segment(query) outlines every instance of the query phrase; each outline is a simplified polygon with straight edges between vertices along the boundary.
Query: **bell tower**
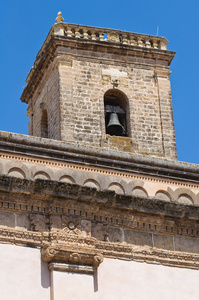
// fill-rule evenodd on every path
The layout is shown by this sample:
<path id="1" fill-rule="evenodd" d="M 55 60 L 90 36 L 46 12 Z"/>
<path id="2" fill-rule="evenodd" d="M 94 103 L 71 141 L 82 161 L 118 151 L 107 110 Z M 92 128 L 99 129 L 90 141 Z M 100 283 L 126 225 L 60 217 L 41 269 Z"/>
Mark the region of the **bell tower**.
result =
<path id="1" fill-rule="evenodd" d="M 116 30 L 64 23 L 61 13 L 58 12 L 57 23 L 53 25 L 46 39 L 26 80 L 27 84 L 21 97 L 22 101 L 28 103 L 29 129 L 30 135 L 59 140 L 69 143 L 102 149 L 122 151 L 172 159 L 176 160 L 176 147 L 169 76 L 170 72 L 169 66 L 175 53 L 167 50 L 167 40 L 163 37 L 152 36 Z"/>
<path id="2" fill-rule="evenodd" d="M 27 78 L 27 84 L 21 97 L 22 101 L 28 103 L 29 127 L 30 136 L 14 133 L 0 131 L 0 211 L 1 299 L 13 300 L 13 293 L 19 299 L 63 300 L 68 299 L 106 300 L 115 299 L 175 299 L 187 299 L 198 300 L 199 262 L 199 165 L 176 161 L 176 150 L 169 76 L 169 66 L 175 54 L 166 48 L 167 42 L 165 38 L 115 30 L 64 23 L 60 12 L 46 39 Z"/>

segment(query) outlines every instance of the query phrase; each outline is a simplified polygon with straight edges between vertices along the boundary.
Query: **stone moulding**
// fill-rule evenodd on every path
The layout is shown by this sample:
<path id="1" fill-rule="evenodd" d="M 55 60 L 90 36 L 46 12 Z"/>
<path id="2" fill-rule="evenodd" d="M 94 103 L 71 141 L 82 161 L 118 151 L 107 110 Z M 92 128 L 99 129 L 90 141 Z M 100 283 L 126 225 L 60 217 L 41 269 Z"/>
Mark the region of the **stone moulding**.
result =
<path id="1" fill-rule="evenodd" d="M 133 251 L 133 259 L 134 261 L 150 263 L 156 264 L 160 264 L 168 266 L 177 267 L 196 269 L 198 270 L 199 268 L 199 255 L 197 254 L 192 254 L 184 252 L 177 252 L 153 248 L 146 249 L 142 248 L 138 248 Z"/>
<path id="2" fill-rule="evenodd" d="M 57 243 L 53 242 L 49 244 L 49 233 L 47 232 L 40 233 L 17 229 L 9 229 L 5 227 L 0 227 L 0 243 L 5 243 L 38 248 L 42 248 L 42 257 L 44 261 L 49 262 L 50 269 L 61 270 L 65 270 L 86 273 L 87 271 L 91 273 L 98 267 L 100 263 L 103 263 L 103 258 L 107 257 L 108 258 L 118 259 L 156 264 L 164 265 L 174 267 L 178 267 L 195 269 L 199 270 L 199 254 L 196 254 L 184 252 L 170 251 L 151 247 L 130 245 L 125 243 L 115 243 L 99 241 L 95 238 L 91 238 L 91 242 L 93 246 L 89 246 L 89 239 L 85 239 L 85 244 L 82 243 L 83 239 L 78 237 L 71 243 L 62 243 L 57 240 Z M 80 244 L 84 245 L 80 248 Z"/>
<path id="3" fill-rule="evenodd" d="M 30 163 L 34 166 L 34 164 L 48 167 L 57 168 L 67 170 L 75 170 L 97 174 L 102 174 L 106 176 L 113 176 L 128 179 L 141 180 L 149 182 L 155 182 L 175 185 L 177 186 L 195 189 L 197 189 L 199 186 L 197 183 L 192 182 L 188 182 L 181 179 L 180 181 L 175 179 L 170 179 L 162 177 L 161 175 L 155 176 L 151 173 L 150 176 L 143 175 L 137 173 L 135 168 L 132 173 L 127 169 L 126 171 L 116 170 L 116 168 L 109 169 L 95 166 L 91 167 L 92 166 L 85 166 L 81 164 L 68 162 L 64 161 L 60 161 L 58 162 L 51 159 L 46 158 L 44 159 L 36 157 L 38 156 L 33 157 L 23 156 L 19 154 L 15 154 L 9 155 L 11 154 L 2 153 L 0 155 L 0 159 L 6 160 L 10 160 L 13 162 Z M 26 178 L 26 174 L 24 174 L 24 178 Z M 19 171 L 23 171 L 21 170 L 18 168 Z"/>
<path id="4" fill-rule="evenodd" d="M 96 268 L 91 266 L 79 265 L 74 264 L 56 263 L 52 262 L 54 263 L 49 263 L 49 267 L 50 271 L 60 271 L 71 272 L 78 273 L 91 274 L 91 275 L 95 273 L 96 272 Z"/>
<path id="5" fill-rule="evenodd" d="M 74 145 L 70 145 L 65 142 L 55 140 L 45 139 L 0 131 L 0 154 L 2 159 L 14 159 L 23 162 L 41 164 L 48 166 L 63 168 L 67 166 L 74 169 L 79 168 L 85 171 L 90 171 L 106 173 L 111 173 L 108 175 L 113 175 L 117 172 L 119 176 L 132 176 L 132 173 L 139 176 L 143 175 L 159 177 L 159 180 L 167 180 L 172 183 L 174 179 L 182 181 L 181 183 L 190 185 L 195 184 L 198 186 L 199 178 L 199 170 L 198 165 L 194 164 L 178 162 L 159 158 L 155 158 L 151 156 L 144 156 L 135 154 L 125 153 L 118 151 L 108 151 L 104 149 L 92 148 L 87 148 L 86 146 Z"/>
<path id="6" fill-rule="evenodd" d="M 174 235 L 181 235 L 187 237 L 199 237 L 199 225 L 198 221 L 199 211 L 199 207 L 166 202 L 158 200 L 149 200 L 144 198 L 132 196 L 118 195 L 112 191 L 97 191 L 96 189 L 88 187 L 82 187 L 77 185 L 46 180 L 38 180 L 34 181 L 12 177 L 2 176 L 0 179 L 0 189 L 1 193 L 0 200 L 0 211 L 4 211 L 12 213 L 20 213 L 27 214 L 33 231 L 45 231 L 51 228 L 51 216 L 54 215 L 63 220 L 64 216 L 72 218 L 79 222 L 82 218 L 94 223 L 99 223 L 108 226 L 120 227 L 139 230 L 147 232 L 160 233 Z M 57 224 L 55 228 L 62 229 Z M 74 228 L 77 233 L 79 228 Z M 60 235 L 60 240 L 65 238 Z"/>
<path id="7" fill-rule="evenodd" d="M 34 247 L 34 248 L 43 246 L 42 245 L 43 241 L 47 242 L 48 240 L 48 234 L 37 232 L 13 228 L 9 228 L 5 226 L 0 226 L 0 243 L 4 243 L 13 244 L 21 246 Z"/>
<path id="8" fill-rule="evenodd" d="M 103 261 L 103 257 L 101 253 L 95 249 L 93 249 L 89 247 L 79 246 L 63 244 L 54 244 L 56 245 L 51 245 L 49 246 L 45 245 L 42 250 L 42 257 L 44 261 L 49 262 L 54 261 L 68 263 L 72 264 L 85 265 L 89 266 L 98 267 L 100 263 L 104 262 Z"/>
<path id="9" fill-rule="evenodd" d="M 197 248 L 199 235 L 199 207 L 166 202 L 158 200 L 150 201 L 144 198 L 131 196 L 119 195 L 112 191 L 98 191 L 94 188 L 78 186 L 78 185 L 46 180 L 31 180 L 2 176 L 0 180 L 0 219 L 3 223 L 5 218 L 10 219 L 10 223 L 6 226 L 1 223 L 0 230 L 0 243 L 6 243 L 42 249 L 42 256 L 45 261 L 69 264 L 92 266 L 96 268 L 102 261 L 103 257 L 144 262 L 197 269 L 199 268 L 199 256 Z M 173 250 L 181 248 L 173 248 L 168 250 L 156 248 L 157 244 L 139 244 L 128 239 L 120 240 L 114 239 L 111 230 L 125 232 L 126 237 L 130 232 L 139 236 L 143 233 L 152 236 L 152 234 L 163 234 L 168 237 L 176 236 L 185 238 L 187 244 L 191 240 L 196 242 L 193 251 L 187 247 L 182 248 L 181 252 Z M 25 227 L 22 223 L 17 224 L 18 216 L 26 219 Z M 95 230 L 103 230 L 103 236 L 95 235 Z"/>

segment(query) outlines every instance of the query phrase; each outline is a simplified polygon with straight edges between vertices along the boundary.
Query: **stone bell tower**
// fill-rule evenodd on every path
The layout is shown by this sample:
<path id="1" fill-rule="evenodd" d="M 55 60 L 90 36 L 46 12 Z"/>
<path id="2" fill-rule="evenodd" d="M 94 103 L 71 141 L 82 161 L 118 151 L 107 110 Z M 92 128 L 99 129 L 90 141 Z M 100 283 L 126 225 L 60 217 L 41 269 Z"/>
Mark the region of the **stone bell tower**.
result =
<path id="1" fill-rule="evenodd" d="M 115 30 L 64 23 L 60 12 L 46 39 L 27 78 L 27 84 L 21 97 L 22 101 L 28 103 L 29 127 L 30 136 L 0 131 L 0 262 L 1 300 L 13 300 L 13 293 L 16 299 L 71 300 L 85 299 L 89 300 L 170 299 L 189 299 L 198 300 L 199 262 L 199 166 L 192 164 L 176 161 L 176 151 L 169 77 L 170 73 L 169 66 L 175 54 L 166 49 L 167 40 L 163 38 Z"/>
<path id="2" fill-rule="evenodd" d="M 53 25 L 45 41 L 27 78 L 27 84 L 21 98 L 22 101 L 28 103 L 28 114 L 30 118 L 29 131 L 30 135 L 65 141 L 69 143 L 98 148 L 117 150 L 133 153 L 176 159 L 176 149 L 169 76 L 170 72 L 169 67 L 175 53 L 166 49 L 167 41 L 164 37 L 152 36 L 108 29 L 64 23 L 61 13 L 59 13 L 55 25 Z M 114 126 L 117 130 L 110 130 L 110 121 Z"/>

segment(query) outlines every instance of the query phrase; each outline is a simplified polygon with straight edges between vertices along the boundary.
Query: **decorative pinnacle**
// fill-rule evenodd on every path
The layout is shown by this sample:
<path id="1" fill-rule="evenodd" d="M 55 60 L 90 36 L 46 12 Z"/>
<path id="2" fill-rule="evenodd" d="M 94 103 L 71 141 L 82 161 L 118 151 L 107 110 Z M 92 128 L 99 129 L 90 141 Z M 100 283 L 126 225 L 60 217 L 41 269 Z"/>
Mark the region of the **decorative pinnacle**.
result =
<path id="1" fill-rule="evenodd" d="M 57 18 L 54 20 L 58 21 L 56 22 L 59 23 L 63 22 L 64 18 L 63 19 L 62 14 L 60 10 L 57 15 Z"/>

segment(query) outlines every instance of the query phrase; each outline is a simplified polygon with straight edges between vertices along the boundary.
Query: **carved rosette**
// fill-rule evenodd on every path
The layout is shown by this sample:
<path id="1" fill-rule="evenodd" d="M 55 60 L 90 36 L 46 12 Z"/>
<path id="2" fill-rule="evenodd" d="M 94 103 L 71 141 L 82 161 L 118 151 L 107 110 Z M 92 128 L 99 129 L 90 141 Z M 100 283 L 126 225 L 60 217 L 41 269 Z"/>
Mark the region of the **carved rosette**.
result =
<path id="1" fill-rule="evenodd" d="M 65 217 L 67 216 L 63 216 L 62 219 L 62 232 L 66 234 L 75 235 L 81 235 L 81 227 L 79 223 L 80 221 L 76 219 Z"/>

